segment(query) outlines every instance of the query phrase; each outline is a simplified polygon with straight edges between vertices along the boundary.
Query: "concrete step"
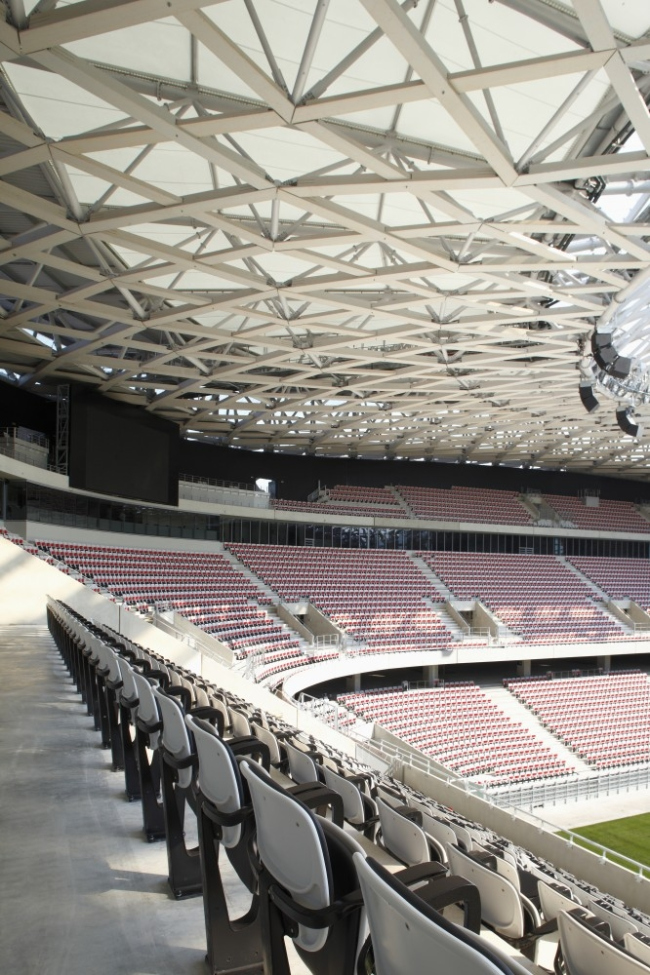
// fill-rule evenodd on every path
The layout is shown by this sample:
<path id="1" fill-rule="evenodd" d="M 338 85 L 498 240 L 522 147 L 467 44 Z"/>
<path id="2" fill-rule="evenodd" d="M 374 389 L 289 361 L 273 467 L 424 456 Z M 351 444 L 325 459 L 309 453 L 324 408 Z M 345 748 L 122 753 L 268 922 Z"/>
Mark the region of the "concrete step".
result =
<path id="1" fill-rule="evenodd" d="M 221 553 L 234 568 L 257 586 L 270 598 L 276 603 L 280 601 L 278 593 L 269 586 L 257 575 L 244 564 L 235 557 L 231 552 L 223 547 Z"/>
<path id="2" fill-rule="evenodd" d="M 391 485 L 387 488 L 405 510 L 405 517 L 409 517 L 413 519 L 416 517 L 414 513 L 405 499 L 400 492 L 397 487 Z"/>
<path id="3" fill-rule="evenodd" d="M 455 599 L 454 594 L 448 589 L 444 583 L 424 561 L 421 557 L 417 556 L 414 552 L 409 552 L 409 557 L 417 566 L 420 571 L 432 585 L 435 590 L 446 599 Z"/>
<path id="4" fill-rule="evenodd" d="M 273 605 L 263 607 L 266 612 L 280 625 L 285 633 L 293 638 L 298 639 L 301 650 L 307 654 L 312 654 L 315 649 L 314 645 L 307 642 L 300 633 L 279 617 L 277 606 Z"/>
<path id="5" fill-rule="evenodd" d="M 563 556 L 556 556 L 557 559 L 570 571 L 575 575 L 598 596 L 603 599 L 609 599 L 608 595 L 605 591 L 600 589 L 591 579 L 584 574 L 574 565 Z"/>
<path id="6" fill-rule="evenodd" d="M 494 704 L 510 718 L 522 725 L 556 754 L 566 761 L 568 766 L 578 772 L 587 772 L 592 771 L 589 765 L 576 755 L 562 742 L 543 726 L 532 712 L 527 708 L 505 687 L 493 686 L 482 688 L 486 694 Z"/>

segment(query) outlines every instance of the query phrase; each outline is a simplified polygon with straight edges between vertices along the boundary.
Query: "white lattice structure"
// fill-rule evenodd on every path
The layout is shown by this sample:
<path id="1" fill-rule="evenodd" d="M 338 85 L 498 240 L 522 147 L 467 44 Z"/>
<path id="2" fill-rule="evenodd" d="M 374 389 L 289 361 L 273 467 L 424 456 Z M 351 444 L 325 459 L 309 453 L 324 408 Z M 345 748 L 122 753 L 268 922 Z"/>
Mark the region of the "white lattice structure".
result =
<path id="1" fill-rule="evenodd" d="M 593 328 L 649 266 L 648 221 L 650 8 L 645 3 L 614 0 L 404 0 L 168 0 L 87 0 L 63 5 L 54 0 L 8 0 L 0 27 L 0 232 L 2 236 L 0 367 L 5 380 L 31 389 L 77 381 L 179 423 L 183 431 L 237 446 L 342 455 L 425 457 L 644 475 L 648 462 L 645 446 L 621 435 L 610 410 L 587 416 L 578 398 L 579 362 Z"/>

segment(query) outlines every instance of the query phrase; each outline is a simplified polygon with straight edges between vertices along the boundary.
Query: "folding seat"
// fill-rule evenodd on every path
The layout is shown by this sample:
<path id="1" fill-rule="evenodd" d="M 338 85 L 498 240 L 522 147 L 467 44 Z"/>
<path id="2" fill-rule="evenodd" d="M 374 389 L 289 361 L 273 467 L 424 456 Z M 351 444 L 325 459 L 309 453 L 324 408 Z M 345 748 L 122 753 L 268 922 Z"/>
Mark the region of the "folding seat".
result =
<path id="1" fill-rule="evenodd" d="M 492 858 L 493 869 L 485 863 L 490 863 L 490 858 L 479 852 L 475 855 L 468 854 L 449 844 L 447 853 L 451 870 L 476 885 L 480 891 L 481 913 L 482 921 L 494 929 L 497 934 L 521 949 L 523 953 L 533 961 L 535 960 L 537 938 L 549 932 L 542 924 L 536 907 L 508 880 L 496 871 L 496 857 Z"/>
<path id="2" fill-rule="evenodd" d="M 240 765 L 242 774 L 248 783 L 255 815 L 259 868 L 260 911 L 265 975 L 290 975 L 284 936 L 291 937 L 297 952 L 308 969 L 316 975 L 354 975 L 361 933 L 362 907 L 352 855 L 364 853 L 352 837 L 328 820 L 314 814 L 305 802 L 281 788 L 261 767 L 243 760 Z"/>
<path id="3" fill-rule="evenodd" d="M 99 695 L 95 673 L 95 669 L 99 661 L 98 646 L 100 642 L 95 634 L 89 629 L 84 627 L 80 644 L 79 663 L 80 684 L 78 686 L 89 716 L 93 718 L 94 727 L 97 731 L 101 730 L 100 708 Z"/>
<path id="4" fill-rule="evenodd" d="M 422 827 L 422 813 L 405 805 L 396 806 L 389 804 L 378 796 L 376 802 L 381 830 L 378 839 L 391 855 L 408 866 L 431 862 L 435 858 L 442 862 L 443 858 L 439 855 L 437 841 L 430 843 Z M 443 866 L 440 873 L 446 872 Z"/>
<path id="5" fill-rule="evenodd" d="M 606 924 L 582 909 L 569 912 L 562 911 L 558 916 L 558 924 L 560 935 L 560 945 L 564 969 L 568 975 L 647 975 L 650 970 L 647 964 L 630 954 L 610 939 Z"/>
<path id="6" fill-rule="evenodd" d="M 164 677 L 163 672 L 145 664 L 143 668 L 147 676 L 140 672 L 135 660 L 135 666 L 130 665 L 131 675 L 134 681 L 125 680 L 123 691 L 130 697 L 123 697 L 126 707 L 132 712 L 135 728 L 135 759 L 137 766 L 139 789 L 129 794 L 129 788 L 127 784 L 127 793 L 130 799 L 138 797 L 142 800 L 143 829 L 149 842 L 165 837 L 164 809 L 159 801 L 161 762 L 158 746 L 162 724 L 152 685 L 159 677 Z M 123 734 L 123 744 L 128 752 L 128 745 Z M 135 697 L 129 695 L 134 691 Z"/>
<path id="7" fill-rule="evenodd" d="M 194 788 L 197 762 L 196 754 L 185 723 L 185 714 L 192 702 L 190 692 L 184 687 L 167 687 L 153 686 L 153 691 L 162 721 L 159 743 L 161 763 L 161 788 L 169 872 L 168 877 L 169 885 L 175 898 L 179 899 L 200 894 L 202 890 L 201 871 L 198 848 L 188 849 L 185 840 L 185 819 L 188 804 L 196 816 L 197 810 Z M 193 713 L 199 715 L 209 715 L 215 722 L 221 722 L 221 713 L 208 707 L 195 709 Z"/>
<path id="8" fill-rule="evenodd" d="M 111 747 L 112 766 L 114 771 L 124 768 L 124 758 L 121 731 L 119 724 L 119 710 L 118 695 L 123 686 L 120 661 L 117 646 L 110 646 L 108 642 L 99 639 L 97 647 L 98 657 L 96 668 L 96 676 L 100 705 L 100 719 L 102 726 L 102 736 L 104 747 Z"/>
<path id="9" fill-rule="evenodd" d="M 638 932 L 624 934 L 623 939 L 623 946 L 628 953 L 646 965 L 650 968 L 650 937 L 646 934 Z"/>
<path id="10" fill-rule="evenodd" d="M 376 825 L 379 820 L 376 802 L 362 790 L 364 778 L 352 775 L 346 776 L 333 771 L 327 764 L 323 764 L 322 770 L 325 783 L 329 789 L 339 794 L 343 801 L 343 816 L 345 821 L 364 834 L 367 838 L 373 839 L 376 831 Z"/>
<path id="11" fill-rule="evenodd" d="M 632 934 L 638 932 L 637 926 L 630 917 L 623 917 L 596 900 L 592 898 L 585 900 L 585 907 L 596 917 L 608 924 L 612 938 L 618 942 L 622 942 L 626 934 Z"/>
<path id="12" fill-rule="evenodd" d="M 245 975 L 262 972 L 262 949 L 258 899 L 256 891 L 257 880 L 252 861 L 252 841 L 255 827 L 247 786 L 240 774 L 239 760 L 243 755 L 261 760 L 265 767 L 269 768 L 269 751 L 264 743 L 252 737 L 223 740 L 207 715 L 199 716 L 195 712 L 186 715 L 185 721 L 195 740 L 198 759 L 198 824 L 207 947 L 207 961 L 211 975 L 234 970 Z M 250 906 L 242 917 L 231 919 L 225 895 L 219 863 L 222 847 L 239 879 L 251 896 Z"/>

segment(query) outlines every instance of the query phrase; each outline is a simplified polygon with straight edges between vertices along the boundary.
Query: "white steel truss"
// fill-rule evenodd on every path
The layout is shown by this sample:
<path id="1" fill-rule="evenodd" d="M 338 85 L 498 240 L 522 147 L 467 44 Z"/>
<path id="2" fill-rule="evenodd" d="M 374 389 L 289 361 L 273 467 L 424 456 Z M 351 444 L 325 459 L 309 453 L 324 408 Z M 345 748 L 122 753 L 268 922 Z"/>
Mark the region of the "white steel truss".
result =
<path id="1" fill-rule="evenodd" d="M 650 5 L 614 0 L 212 0 L 81 0 L 72 2 L 8 0 L 0 32 L 0 376 L 34 391 L 77 382 L 177 422 L 186 435 L 247 448 L 352 456 L 424 458 L 558 468 L 650 478 L 647 444 L 622 435 L 609 408 L 589 416 L 578 399 L 579 366 L 594 327 L 650 266 Z"/>

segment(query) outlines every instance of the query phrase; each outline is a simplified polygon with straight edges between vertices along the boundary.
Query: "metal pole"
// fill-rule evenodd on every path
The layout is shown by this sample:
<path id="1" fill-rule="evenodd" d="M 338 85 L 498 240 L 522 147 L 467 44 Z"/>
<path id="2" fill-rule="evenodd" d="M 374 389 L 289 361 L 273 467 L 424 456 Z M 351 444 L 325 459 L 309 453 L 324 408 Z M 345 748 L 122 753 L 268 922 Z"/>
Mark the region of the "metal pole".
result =
<path id="1" fill-rule="evenodd" d="M 302 98 L 307 78 L 313 59 L 318 40 L 322 29 L 329 5 L 330 0 L 320 0 L 314 15 L 301 61 L 292 95 L 293 104 L 298 104 Z"/>

